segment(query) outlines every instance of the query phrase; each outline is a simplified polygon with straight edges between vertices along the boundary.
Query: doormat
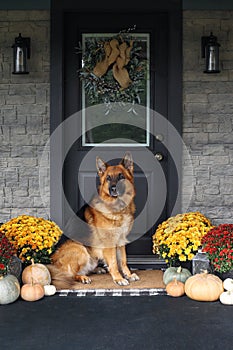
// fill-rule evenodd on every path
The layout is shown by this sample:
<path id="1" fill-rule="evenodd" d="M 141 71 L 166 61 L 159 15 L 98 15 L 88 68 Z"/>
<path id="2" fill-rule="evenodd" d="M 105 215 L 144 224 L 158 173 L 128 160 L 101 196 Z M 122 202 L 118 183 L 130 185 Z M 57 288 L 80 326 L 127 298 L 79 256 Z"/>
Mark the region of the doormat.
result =
<path id="1" fill-rule="evenodd" d="M 140 277 L 139 281 L 132 282 L 126 286 L 119 286 L 114 283 L 110 274 L 92 275 L 91 276 L 92 281 L 91 284 L 87 284 L 77 283 L 77 287 L 74 289 L 62 289 L 58 290 L 56 294 L 63 297 L 70 296 L 82 297 L 85 296 L 144 296 L 167 295 L 163 281 L 163 271 L 159 270 L 138 270 L 134 272 Z"/>

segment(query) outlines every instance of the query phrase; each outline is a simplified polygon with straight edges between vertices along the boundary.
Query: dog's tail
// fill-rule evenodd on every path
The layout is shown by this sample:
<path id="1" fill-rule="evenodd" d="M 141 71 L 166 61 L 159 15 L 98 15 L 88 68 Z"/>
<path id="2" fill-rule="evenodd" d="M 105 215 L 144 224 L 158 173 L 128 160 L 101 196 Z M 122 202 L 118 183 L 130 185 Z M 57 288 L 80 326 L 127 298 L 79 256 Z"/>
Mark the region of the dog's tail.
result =
<path id="1" fill-rule="evenodd" d="M 52 264 L 48 264 L 47 267 L 50 273 L 51 277 L 51 284 L 52 284 L 56 287 L 57 291 L 65 289 L 73 290 L 74 289 L 80 289 L 80 282 L 76 282 L 73 278 L 72 273 L 67 272 L 64 272 L 59 269 L 54 265 Z"/>

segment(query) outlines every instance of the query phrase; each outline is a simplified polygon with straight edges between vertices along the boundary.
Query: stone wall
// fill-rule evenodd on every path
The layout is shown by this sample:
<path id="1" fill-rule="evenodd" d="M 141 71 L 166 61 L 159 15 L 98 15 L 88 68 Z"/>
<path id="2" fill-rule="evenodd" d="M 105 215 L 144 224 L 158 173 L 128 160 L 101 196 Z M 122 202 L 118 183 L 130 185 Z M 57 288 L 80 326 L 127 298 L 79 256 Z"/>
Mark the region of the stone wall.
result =
<path id="1" fill-rule="evenodd" d="M 40 155 L 49 136 L 49 54 L 50 15 L 49 11 L 0 11 L 0 90 L 0 103 L 1 107 L 0 114 L 0 221 L 3 222 L 17 215 L 24 213 L 48 217 L 48 208 L 44 208 L 40 195 L 39 186 L 39 175 Z M 19 33 L 24 37 L 31 37 L 31 58 L 28 62 L 30 75 L 12 75 L 13 65 L 12 51 L 11 47 Z M 44 164 L 46 172 L 48 172 L 48 164 Z M 49 191 L 48 182 L 43 185 L 48 188 L 48 197 Z"/>
<path id="2" fill-rule="evenodd" d="M 225 222 L 233 222 L 233 11 L 184 11 L 183 18 L 183 138 L 189 150 L 193 166 L 194 179 L 193 180 L 194 190 L 189 210 L 199 210 L 206 214 L 215 224 Z M 201 57 L 201 36 L 210 34 L 211 30 L 216 35 L 220 44 L 221 74 L 204 74 L 204 61 Z M 190 185 L 190 181 L 183 181 L 186 186 Z M 184 185 L 184 194 L 187 189 Z"/>

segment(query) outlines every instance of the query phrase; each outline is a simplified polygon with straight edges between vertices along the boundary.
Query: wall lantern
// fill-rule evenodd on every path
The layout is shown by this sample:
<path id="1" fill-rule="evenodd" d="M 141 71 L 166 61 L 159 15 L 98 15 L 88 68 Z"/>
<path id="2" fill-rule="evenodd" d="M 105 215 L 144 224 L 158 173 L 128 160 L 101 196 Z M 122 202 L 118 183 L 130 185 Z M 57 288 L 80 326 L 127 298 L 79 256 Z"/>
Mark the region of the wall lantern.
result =
<path id="1" fill-rule="evenodd" d="M 220 45 L 217 41 L 217 37 L 213 35 L 212 31 L 209 36 L 203 36 L 201 41 L 202 47 L 202 58 L 205 58 L 205 68 L 204 73 L 220 73 L 219 66 L 219 49 Z"/>
<path id="2" fill-rule="evenodd" d="M 13 50 L 13 64 L 14 70 L 11 74 L 28 74 L 27 61 L 30 57 L 30 38 L 23 38 L 19 32 L 19 36 L 15 38 L 15 42 L 12 46 Z"/>

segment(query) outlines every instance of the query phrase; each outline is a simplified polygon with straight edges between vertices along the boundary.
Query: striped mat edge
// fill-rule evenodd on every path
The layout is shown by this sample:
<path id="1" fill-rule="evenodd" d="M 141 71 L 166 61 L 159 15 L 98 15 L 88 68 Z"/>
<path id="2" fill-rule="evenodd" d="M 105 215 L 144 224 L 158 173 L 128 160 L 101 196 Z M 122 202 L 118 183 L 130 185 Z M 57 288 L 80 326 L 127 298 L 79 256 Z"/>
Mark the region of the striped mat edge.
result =
<path id="1" fill-rule="evenodd" d="M 163 295 L 167 295 L 166 289 L 162 288 L 157 288 L 155 289 L 86 289 L 72 290 L 68 289 L 58 290 L 55 294 L 62 297 L 66 297 L 70 296 L 75 297 L 98 296 L 102 296 L 100 297 L 107 296 L 150 296 Z"/>

